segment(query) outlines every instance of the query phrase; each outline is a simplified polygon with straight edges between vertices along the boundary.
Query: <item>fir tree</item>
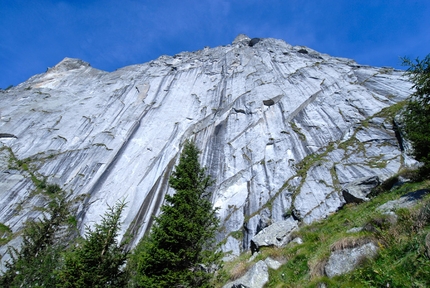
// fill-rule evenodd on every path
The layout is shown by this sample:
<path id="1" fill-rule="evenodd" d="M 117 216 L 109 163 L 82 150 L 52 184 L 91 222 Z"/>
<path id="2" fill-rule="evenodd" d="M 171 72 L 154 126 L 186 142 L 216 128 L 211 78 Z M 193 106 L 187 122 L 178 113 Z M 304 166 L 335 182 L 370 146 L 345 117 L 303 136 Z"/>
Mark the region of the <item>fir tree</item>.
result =
<path id="1" fill-rule="evenodd" d="M 411 140 L 414 150 L 415 158 L 424 164 L 420 170 L 421 176 L 426 177 L 430 176 L 430 54 L 428 54 L 423 61 L 418 59 L 414 62 L 406 58 L 403 60 L 403 64 L 409 66 L 409 67 L 406 73 L 414 84 L 413 87 L 415 91 L 412 95 L 412 97 L 407 106 L 405 114 L 405 127 L 407 138 Z"/>
<path id="2" fill-rule="evenodd" d="M 80 239 L 75 247 L 64 255 L 64 264 L 58 274 L 58 278 L 60 283 L 57 287 L 91 287 L 95 288 L 100 287 L 125 287 L 127 280 L 126 274 L 123 270 L 127 258 L 128 252 L 126 248 L 126 242 L 118 243 L 117 238 L 119 231 L 121 214 L 125 206 L 125 202 L 119 202 L 113 207 L 109 207 L 102 220 L 101 224 L 96 224 L 94 230 L 87 227 L 84 239 Z"/>
<path id="3" fill-rule="evenodd" d="M 71 217 L 71 213 L 70 208 L 72 203 L 61 189 L 56 185 L 47 185 L 57 193 L 50 196 L 52 198 L 46 207 L 41 219 L 27 221 L 23 230 L 22 239 L 22 243 L 20 249 L 13 247 L 8 247 L 8 251 L 11 258 L 5 265 L 6 270 L 0 278 L 0 287 L 55 287 L 56 283 L 55 274 L 62 253 L 67 245 L 67 239 L 72 237 L 72 226 L 69 221 Z"/>
<path id="4" fill-rule="evenodd" d="M 187 141 L 184 146 L 179 162 L 169 180 L 170 186 L 177 191 L 173 196 L 166 194 L 165 203 L 162 207 L 160 216 L 155 218 L 155 222 L 148 237 L 144 238 L 137 246 L 130 262 L 129 268 L 133 271 L 132 280 L 132 286 L 141 287 L 210 287 L 210 280 L 212 276 L 208 268 L 219 262 L 220 253 L 215 251 L 215 234 L 218 228 L 219 222 L 210 200 L 210 194 L 207 189 L 213 182 L 210 176 L 206 176 L 205 169 L 200 167 L 198 160 L 199 151 L 193 142 Z"/>

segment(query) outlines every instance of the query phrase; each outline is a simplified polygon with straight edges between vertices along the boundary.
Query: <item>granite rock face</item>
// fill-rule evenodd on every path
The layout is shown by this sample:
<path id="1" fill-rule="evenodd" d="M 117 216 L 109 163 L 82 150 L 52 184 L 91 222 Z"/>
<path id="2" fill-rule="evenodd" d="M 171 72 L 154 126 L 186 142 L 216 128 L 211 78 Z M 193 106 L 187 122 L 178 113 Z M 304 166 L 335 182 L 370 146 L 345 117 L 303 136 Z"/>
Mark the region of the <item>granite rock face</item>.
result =
<path id="1" fill-rule="evenodd" d="M 377 176 L 382 181 L 396 173 L 405 162 L 391 121 L 386 119 L 384 109 L 405 99 L 410 93 L 411 84 L 403 77 L 402 71 L 360 65 L 349 59 L 332 57 L 302 46 L 292 46 L 281 40 L 261 38 L 250 47 L 250 37 L 239 35 L 231 45 L 161 57 L 147 63 L 126 67 L 110 73 L 98 70 L 81 60 L 66 58 L 57 65 L 17 86 L 0 93 L 0 133 L 6 137 L 0 137 L 0 222 L 17 232 L 26 219 L 40 216 L 36 207 L 43 205 L 43 199 L 31 192 L 35 187 L 26 170 L 10 168 L 11 157 L 23 161 L 37 174 L 77 195 L 89 195 L 79 209 L 79 223 L 82 228 L 100 220 L 107 207 L 122 198 L 128 203 L 123 215 L 122 234 L 129 230 L 134 236 L 134 245 L 151 226 L 153 214 L 157 214 L 166 193 L 175 193 L 168 186 L 168 177 L 178 159 L 182 143 L 187 139 L 193 139 L 201 150 L 201 163 L 216 180 L 213 190 L 213 204 L 218 207 L 223 229 L 217 237 L 219 241 L 227 239 L 224 249 L 236 253 L 249 248 L 251 238 L 270 224 L 283 220 L 292 215 L 296 220 L 306 223 L 321 219 L 338 210 L 345 203 L 341 188 L 359 178 Z"/>

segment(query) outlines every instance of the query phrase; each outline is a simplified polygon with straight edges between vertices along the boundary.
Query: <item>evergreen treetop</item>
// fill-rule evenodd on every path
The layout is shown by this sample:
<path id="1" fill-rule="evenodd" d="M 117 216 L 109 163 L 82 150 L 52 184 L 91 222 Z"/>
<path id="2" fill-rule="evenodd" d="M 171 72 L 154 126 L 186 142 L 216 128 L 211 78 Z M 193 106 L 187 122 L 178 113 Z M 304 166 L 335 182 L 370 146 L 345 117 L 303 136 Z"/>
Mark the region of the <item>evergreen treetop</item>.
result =
<path id="1" fill-rule="evenodd" d="M 65 254 L 64 264 L 58 274 L 58 278 L 61 284 L 59 287 L 121 287 L 125 287 L 128 279 L 123 267 L 126 261 L 128 254 L 126 247 L 126 242 L 118 243 L 117 237 L 119 233 L 121 214 L 126 204 L 122 201 L 117 203 L 114 207 L 108 207 L 108 211 L 104 215 L 100 224 L 96 224 L 94 230 L 88 227 L 86 229 L 85 237 L 79 241 L 75 248 Z"/>
<path id="2" fill-rule="evenodd" d="M 220 254 L 215 249 L 215 234 L 218 228 L 219 221 L 210 201 L 210 194 L 207 189 L 213 182 L 210 176 L 206 176 L 205 169 L 200 167 L 198 160 L 199 151 L 193 142 L 186 141 L 178 163 L 169 180 L 169 184 L 176 192 L 172 195 L 166 195 L 165 202 L 161 209 L 161 214 L 157 217 L 149 235 L 139 243 L 131 260 L 135 268 L 135 274 L 133 278 L 134 285 L 138 287 L 210 287 L 209 282 L 212 276 L 207 268 L 219 262 Z"/>
<path id="3" fill-rule="evenodd" d="M 412 95 L 413 96 L 408 103 L 407 108 L 404 114 L 405 118 L 405 128 L 408 140 L 411 140 L 414 151 L 414 155 L 417 160 L 423 163 L 423 165 L 420 169 L 420 173 L 422 177 L 430 177 L 430 54 L 428 54 L 423 61 L 418 59 L 414 62 L 406 58 L 403 59 L 403 64 L 409 66 L 406 72 L 413 84 L 415 91 Z"/>
<path id="4" fill-rule="evenodd" d="M 0 287 L 56 287 L 56 281 L 54 274 L 59 267 L 59 263 L 61 258 L 61 254 L 68 245 L 68 238 L 71 238 L 74 228 L 70 221 L 72 214 L 71 208 L 74 202 L 70 197 L 55 184 L 46 185 L 46 190 L 50 189 L 57 192 L 50 196 L 51 200 L 45 208 L 40 219 L 29 219 L 25 224 L 22 235 L 22 242 L 19 249 L 12 246 L 8 246 L 8 252 L 11 258 L 5 265 L 5 271 L 0 277 Z"/>

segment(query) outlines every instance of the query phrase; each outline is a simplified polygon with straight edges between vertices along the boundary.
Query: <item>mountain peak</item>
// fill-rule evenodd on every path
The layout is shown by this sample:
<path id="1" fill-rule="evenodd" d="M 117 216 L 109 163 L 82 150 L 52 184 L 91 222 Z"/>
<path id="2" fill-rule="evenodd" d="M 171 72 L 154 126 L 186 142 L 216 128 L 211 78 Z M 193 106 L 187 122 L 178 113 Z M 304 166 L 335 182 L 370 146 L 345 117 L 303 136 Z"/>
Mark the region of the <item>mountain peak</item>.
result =
<path id="1" fill-rule="evenodd" d="M 75 58 L 70 58 L 66 57 L 56 65 L 48 70 L 48 72 L 64 72 L 77 69 L 90 67 L 91 65 L 88 63 L 82 60 Z"/>
<path id="2" fill-rule="evenodd" d="M 248 41 L 248 43 L 251 39 L 251 38 L 244 34 L 239 34 L 234 40 L 232 43 L 233 45 L 236 44 Z"/>
<path id="3" fill-rule="evenodd" d="M 137 242 L 150 227 L 153 215 L 158 213 L 166 193 L 173 193 L 167 181 L 179 155 L 182 143 L 187 139 L 193 139 L 201 150 L 201 163 L 215 179 L 212 200 L 218 210 L 223 229 L 218 238 L 224 241 L 223 249 L 235 255 L 249 247 L 250 239 L 268 224 L 293 216 L 304 224 L 319 220 L 336 211 L 346 203 L 341 188 L 357 179 L 374 176 L 382 181 L 395 174 L 407 163 L 412 163 L 400 149 L 386 108 L 409 97 L 411 85 L 399 70 L 358 65 L 352 60 L 332 57 L 301 46 L 292 46 L 281 40 L 262 38 L 251 45 L 253 39 L 240 33 L 231 45 L 161 57 L 144 64 L 131 66 L 109 73 L 94 69 L 82 60 L 66 58 L 42 76 L 31 79 L 10 90 L 0 103 L 1 117 L 0 132 L 12 134 L 17 138 L 0 138 L 0 159 L 24 159 L 35 175 L 40 175 L 77 195 L 90 195 L 79 211 L 79 226 L 98 222 L 108 205 L 112 206 L 119 199 L 127 199 L 129 204 L 124 211 L 122 235 L 128 230 Z M 35 186 L 27 172 L 16 169 L 9 173 L 0 173 L 1 192 L 8 197 L 0 197 L 0 221 L 16 232 L 29 217 L 36 218 L 41 212 L 33 207 L 43 202 L 43 197 L 30 193 Z M 8 160 L 0 163 L 0 169 L 8 170 Z"/>

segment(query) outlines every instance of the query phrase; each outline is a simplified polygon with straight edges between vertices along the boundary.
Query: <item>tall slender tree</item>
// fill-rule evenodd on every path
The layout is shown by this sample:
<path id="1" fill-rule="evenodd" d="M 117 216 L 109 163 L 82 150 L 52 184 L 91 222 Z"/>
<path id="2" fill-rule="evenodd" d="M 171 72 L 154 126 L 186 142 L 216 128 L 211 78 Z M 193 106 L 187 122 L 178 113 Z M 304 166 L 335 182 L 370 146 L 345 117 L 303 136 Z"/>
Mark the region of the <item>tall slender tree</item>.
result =
<path id="1" fill-rule="evenodd" d="M 416 59 L 416 62 L 406 58 L 403 59 L 403 65 L 409 66 L 406 72 L 413 84 L 415 90 L 408 104 L 404 115 L 405 117 L 405 128 L 407 136 L 412 142 L 416 159 L 424 164 L 423 165 L 420 170 L 422 177 L 430 177 L 430 53 L 422 60 Z"/>
<path id="2" fill-rule="evenodd" d="M 161 209 L 161 214 L 157 217 L 149 235 L 140 242 L 131 258 L 129 267 L 132 272 L 132 286 L 137 287 L 210 287 L 210 280 L 212 276 L 208 268 L 217 264 L 220 258 L 220 253 L 216 251 L 215 234 L 219 225 L 219 220 L 211 202 L 208 187 L 213 184 L 210 176 L 206 175 L 205 169 L 200 166 L 198 159 L 199 151 L 193 142 L 186 141 L 177 166 L 169 179 L 169 184 L 177 192 L 172 195 L 166 195 L 165 202 Z"/>

